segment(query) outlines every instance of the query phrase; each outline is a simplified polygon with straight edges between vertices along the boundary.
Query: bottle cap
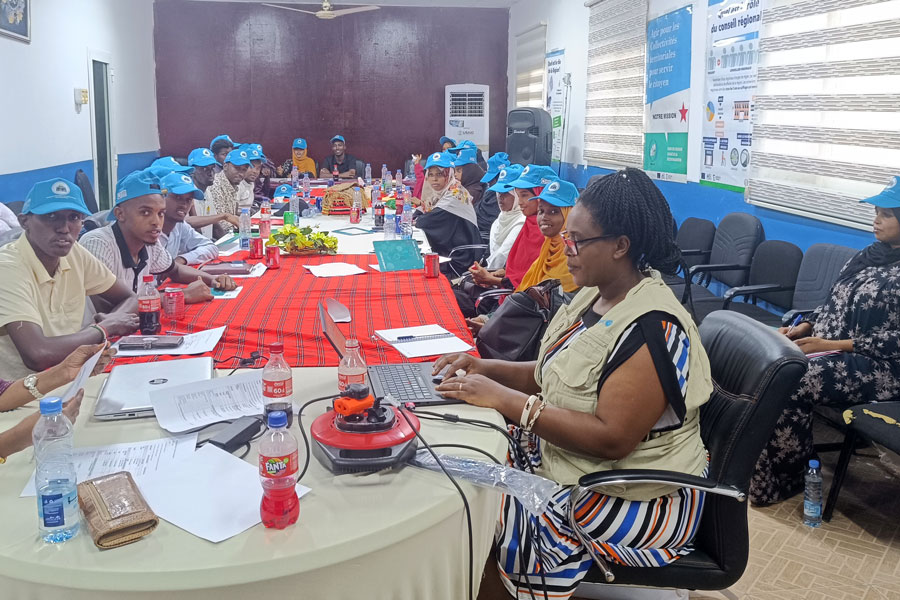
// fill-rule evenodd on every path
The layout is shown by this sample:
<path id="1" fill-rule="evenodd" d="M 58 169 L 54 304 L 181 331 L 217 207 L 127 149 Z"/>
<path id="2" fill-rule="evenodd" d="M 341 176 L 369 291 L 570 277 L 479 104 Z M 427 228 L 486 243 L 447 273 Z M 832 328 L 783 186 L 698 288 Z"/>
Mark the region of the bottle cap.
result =
<path id="1" fill-rule="evenodd" d="M 154 278 L 154 276 L 152 275 L 144 275 L 142 279 L 144 283 L 149 283 L 153 282 Z"/>
<path id="2" fill-rule="evenodd" d="M 345 341 L 345 348 L 359 348 L 359 341 L 353 338 L 350 338 Z"/>
<path id="3" fill-rule="evenodd" d="M 818 468 L 821 466 L 820 465 L 819 461 L 815 459 L 811 459 L 810 461 L 809 459 L 809 467 L 812 468 Z"/>
<path id="4" fill-rule="evenodd" d="M 270 343 L 269 347 L 270 353 L 274 353 L 281 354 L 284 352 L 284 347 L 283 342 L 278 342 Z"/>
<path id="5" fill-rule="evenodd" d="M 283 427 L 287 425 L 287 417 L 285 411 L 274 411 L 268 414 L 268 427 L 271 428 Z"/>
<path id="6" fill-rule="evenodd" d="M 346 389 L 343 395 L 346 397 L 354 399 L 366 399 L 369 395 L 369 387 L 364 384 L 355 383 L 349 385 Z"/>
<path id="7" fill-rule="evenodd" d="M 242 214 L 249 214 L 249 208 L 242 208 L 241 211 Z"/>
<path id="8" fill-rule="evenodd" d="M 62 399 L 59 397 L 45 397 L 40 400 L 39 408 L 40 406 L 40 414 L 45 415 L 53 415 L 61 413 L 62 409 Z"/>

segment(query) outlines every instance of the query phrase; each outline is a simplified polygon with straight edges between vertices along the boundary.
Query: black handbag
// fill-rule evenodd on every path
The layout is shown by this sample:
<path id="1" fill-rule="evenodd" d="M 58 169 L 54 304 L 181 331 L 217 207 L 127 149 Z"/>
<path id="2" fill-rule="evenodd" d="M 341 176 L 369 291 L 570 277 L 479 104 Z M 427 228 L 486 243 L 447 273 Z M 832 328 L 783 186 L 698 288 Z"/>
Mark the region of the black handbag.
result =
<path id="1" fill-rule="evenodd" d="M 475 346 L 483 358 L 513 361 L 528 361 L 537 359 L 542 337 L 547 327 L 559 308 L 569 302 L 571 296 L 564 293 L 559 280 L 553 279 L 508 296 L 479 331 Z"/>

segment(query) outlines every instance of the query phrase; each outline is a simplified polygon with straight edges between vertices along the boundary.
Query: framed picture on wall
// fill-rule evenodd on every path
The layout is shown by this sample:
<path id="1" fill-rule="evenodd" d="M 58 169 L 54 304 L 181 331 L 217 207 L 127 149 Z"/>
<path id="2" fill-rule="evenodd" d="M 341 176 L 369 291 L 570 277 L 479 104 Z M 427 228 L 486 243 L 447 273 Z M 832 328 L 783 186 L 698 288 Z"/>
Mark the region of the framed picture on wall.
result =
<path id="1" fill-rule="evenodd" d="M 0 35 L 4 35 L 30 44 L 30 14 L 31 0 L 0 0 Z"/>

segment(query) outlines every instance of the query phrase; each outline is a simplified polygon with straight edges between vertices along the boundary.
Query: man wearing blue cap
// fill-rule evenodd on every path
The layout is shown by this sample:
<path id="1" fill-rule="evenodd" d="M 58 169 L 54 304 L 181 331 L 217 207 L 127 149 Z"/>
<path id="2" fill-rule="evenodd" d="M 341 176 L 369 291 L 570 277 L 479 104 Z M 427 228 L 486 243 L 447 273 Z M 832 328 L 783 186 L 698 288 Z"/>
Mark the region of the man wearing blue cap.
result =
<path id="1" fill-rule="evenodd" d="M 111 226 L 94 229 L 83 236 L 81 242 L 83 246 L 110 269 L 117 278 L 136 293 L 144 275 L 153 275 L 159 283 L 168 278 L 177 283 L 189 284 L 184 291 L 186 303 L 193 303 L 212 300 L 211 287 L 228 290 L 235 287 L 233 280 L 226 275 L 213 276 L 175 261 L 160 241 L 166 208 L 165 191 L 157 180 L 147 171 L 135 171 L 119 181 L 116 188 L 115 221 Z"/>
<path id="2" fill-rule="evenodd" d="M 215 137 L 211 142 L 209 148 L 212 152 L 218 165 L 223 165 L 228 154 L 235 148 L 235 144 L 228 135 L 223 134 Z"/>
<path id="3" fill-rule="evenodd" d="M 488 168 L 480 180 L 487 188 L 484 192 L 480 202 L 475 206 L 476 216 L 478 220 L 478 228 L 483 233 L 490 233 L 492 225 L 496 220 L 500 213 L 500 209 L 497 193 L 489 188 L 496 182 L 502 169 L 509 165 L 508 155 L 504 151 L 493 155 L 487 162 Z"/>
<path id="4" fill-rule="evenodd" d="M 176 172 L 191 173 L 194 167 L 182 165 L 175 160 L 173 156 L 167 156 L 165 157 L 161 157 L 155 160 L 151 163 L 150 167 L 160 169 L 160 171 L 165 170 L 169 172 L 178 171 Z"/>
<path id="5" fill-rule="evenodd" d="M 239 187 L 250 165 L 250 155 L 246 150 L 234 149 L 227 155 L 222 171 L 215 176 L 212 184 L 206 191 L 205 195 L 208 202 L 212 202 L 214 211 L 219 214 L 229 214 L 237 216 L 239 212 L 239 202 L 238 195 Z M 235 228 L 227 221 L 223 220 L 218 223 L 227 234 Z"/>
<path id="6" fill-rule="evenodd" d="M 203 193 L 203 197 L 196 199 L 189 215 L 185 220 L 192 227 L 200 231 L 205 237 L 216 239 L 222 237 L 226 232 L 217 224 L 223 220 L 235 227 L 239 227 L 239 218 L 232 214 L 217 213 L 214 203 L 206 198 L 206 192 L 211 185 L 217 172 L 216 169 L 217 163 L 211 150 L 207 148 L 196 148 L 188 155 L 188 165 L 193 168 L 191 175 L 195 187 Z"/>
<path id="7" fill-rule="evenodd" d="M 166 208 L 160 241 L 175 261 L 183 265 L 197 265 L 219 258 L 219 249 L 210 239 L 199 233 L 185 221 L 196 199 L 203 199 L 203 193 L 195 186 L 191 177 L 183 173 L 173 172 L 161 181 L 161 185 L 166 191 Z"/>
<path id="8" fill-rule="evenodd" d="M 442 136 L 439 141 L 440 146 L 442 151 L 447 151 L 457 146 L 457 141 L 447 136 Z"/>
<path id="9" fill-rule="evenodd" d="M 320 171 L 320 177 L 325 179 L 332 178 L 334 168 L 336 164 L 340 179 L 355 179 L 357 175 L 356 169 L 357 159 L 353 156 L 346 153 L 346 145 L 345 138 L 341 135 L 335 135 L 331 140 L 333 153 L 326 158 Z"/>
<path id="10" fill-rule="evenodd" d="M 28 195 L 18 220 L 25 233 L 19 239 L 0 249 L 0 378 L 11 380 L 56 365 L 78 346 L 104 342 L 106 337 L 132 334 L 139 326 L 136 298 L 106 267 L 77 243 L 84 217 L 90 215 L 79 188 L 73 182 L 57 178 L 35 184 Z M 115 307 L 107 313 L 95 315 L 95 324 L 84 327 L 86 296 L 100 299 L 104 305 Z"/>

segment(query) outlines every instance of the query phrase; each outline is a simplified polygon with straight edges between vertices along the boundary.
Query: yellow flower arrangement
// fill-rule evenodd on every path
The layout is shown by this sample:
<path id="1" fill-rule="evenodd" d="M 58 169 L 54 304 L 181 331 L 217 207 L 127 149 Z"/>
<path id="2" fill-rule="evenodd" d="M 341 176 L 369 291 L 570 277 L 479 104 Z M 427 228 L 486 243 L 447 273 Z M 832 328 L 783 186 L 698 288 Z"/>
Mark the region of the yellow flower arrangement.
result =
<path id="1" fill-rule="evenodd" d="M 327 254 L 332 255 L 337 253 L 338 239 L 326 233 L 310 227 L 299 227 L 295 225 L 286 225 L 271 233 L 267 242 L 266 246 L 278 246 L 291 254 Z"/>

